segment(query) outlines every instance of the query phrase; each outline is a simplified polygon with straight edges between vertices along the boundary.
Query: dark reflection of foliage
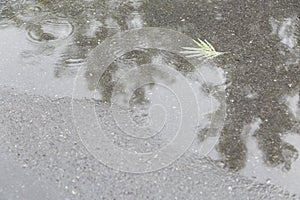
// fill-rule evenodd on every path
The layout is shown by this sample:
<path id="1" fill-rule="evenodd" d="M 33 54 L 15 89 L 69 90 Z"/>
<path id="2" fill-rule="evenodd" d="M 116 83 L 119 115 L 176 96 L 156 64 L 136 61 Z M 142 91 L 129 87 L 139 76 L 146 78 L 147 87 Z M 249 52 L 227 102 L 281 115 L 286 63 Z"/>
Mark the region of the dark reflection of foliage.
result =
<path id="1" fill-rule="evenodd" d="M 213 43 L 217 48 L 232 52 L 232 56 L 218 61 L 220 66 L 229 72 L 230 83 L 227 89 L 227 118 L 221 136 L 218 148 L 227 167 L 231 169 L 238 170 L 244 167 L 247 155 L 247 149 L 241 134 L 245 124 L 250 122 L 255 118 L 259 117 L 262 121 L 261 127 L 255 136 L 264 155 L 265 162 L 273 166 L 283 165 L 284 169 L 290 169 L 292 160 L 297 158 L 298 152 L 293 146 L 282 141 L 282 137 L 285 132 L 295 126 L 297 122 L 292 119 L 291 115 L 287 113 L 287 106 L 279 101 L 281 97 L 290 91 L 299 90 L 300 64 L 292 64 L 288 66 L 289 70 L 285 70 L 285 64 L 288 54 L 284 55 L 279 54 L 278 48 L 282 48 L 276 36 L 270 36 L 271 30 L 269 20 L 271 16 L 278 18 L 291 17 L 299 12 L 300 2 L 296 0 L 280 1 L 246 1 L 232 0 L 225 3 L 218 1 L 195 1 L 191 0 L 185 1 L 164 1 L 154 0 L 143 5 L 148 26 L 163 26 L 179 30 L 188 34 L 194 38 L 198 37 L 207 39 Z M 244 89 L 249 87 L 258 93 L 258 98 L 248 99 L 244 93 Z M 220 20 L 215 19 L 221 16 Z"/>
<path id="2" fill-rule="evenodd" d="M 136 67 L 147 64 L 152 64 L 152 58 L 159 56 L 162 60 L 163 64 L 170 66 L 179 71 L 183 74 L 194 71 L 194 68 L 187 61 L 171 53 L 165 51 L 152 49 L 146 49 L 142 51 L 140 50 L 135 50 L 127 53 L 113 62 L 107 69 L 102 76 L 98 84 L 98 88 L 92 88 L 93 85 L 95 85 L 95 81 L 99 81 L 96 79 L 90 78 L 89 75 L 92 71 L 87 70 L 85 73 L 91 90 L 98 89 L 102 95 L 102 100 L 105 102 L 110 103 L 112 92 L 115 85 L 118 79 L 113 80 L 112 76 L 113 76 L 120 67 L 121 66 L 129 66 Z M 140 103 L 145 102 L 144 90 L 140 88 L 134 93 L 135 103 Z M 166 80 L 170 79 L 168 76 L 160 72 L 153 71 L 152 74 L 144 74 L 148 76 L 159 77 L 163 78 Z M 172 83 L 172 79 L 168 82 Z"/>
<path id="3" fill-rule="evenodd" d="M 62 58 L 55 71 L 55 76 L 60 77 L 66 75 L 71 75 L 73 76 L 76 71 L 71 68 L 67 63 L 66 60 L 70 58 L 78 58 L 85 59 L 88 52 L 100 43 L 106 38 L 114 34 L 120 30 L 126 30 L 127 28 L 124 21 L 126 15 L 130 10 L 124 1 L 115 2 L 115 10 L 111 10 L 112 4 L 108 1 L 78 1 L 70 0 L 66 1 L 54 0 L 40 0 L 36 1 L 29 1 L 25 4 L 18 3 L 12 4 L 7 3 L 5 9 L 2 10 L 1 15 L 3 18 L 13 20 L 17 26 L 24 27 L 27 31 L 32 31 L 39 36 L 41 42 L 55 39 L 51 34 L 43 32 L 41 25 L 42 20 L 51 17 L 66 18 L 75 28 L 72 36 L 73 38 L 73 43 L 71 43 Z M 17 15 L 34 11 L 31 8 L 34 6 L 40 7 L 43 13 L 49 13 L 46 15 L 37 15 L 28 20 L 24 20 Z M 102 26 L 97 29 L 93 35 L 87 35 L 86 33 L 90 28 L 90 24 L 93 23 L 93 20 L 101 22 Z M 115 24 L 109 24 L 108 19 L 112 19 Z"/>
<path id="4" fill-rule="evenodd" d="M 114 2 L 114 5 L 111 5 L 110 1 L 91 1 L 83 3 L 82 1 L 51 1 L 51 3 L 47 3 L 46 6 L 50 11 L 66 17 L 73 23 L 75 27 L 75 31 L 73 35 L 74 39 L 74 43 L 70 45 L 67 55 L 69 57 L 79 57 L 84 59 L 90 50 L 97 46 L 99 44 L 106 38 L 116 33 L 120 30 L 128 30 L 125 20 L 129 13 L 133 11 L 133 7 L 131 6 L 130 1 L 124 1 Z M 103 25 L 96 30 L 94 35 L 86 35 L 86 31 L 90 30 L 89 24 L 93 22 L 91 20 L 100 21 Z M 64 67 L 58 67 L 56 71 L 57 77 L 62 71 L 66 70 L 67 66 L 65 65 L 59 65 Z M 105 20 L 112 20 L 116 24 L 111 24 Z M 113 9 L 110 7 L 114 7 Z"/>

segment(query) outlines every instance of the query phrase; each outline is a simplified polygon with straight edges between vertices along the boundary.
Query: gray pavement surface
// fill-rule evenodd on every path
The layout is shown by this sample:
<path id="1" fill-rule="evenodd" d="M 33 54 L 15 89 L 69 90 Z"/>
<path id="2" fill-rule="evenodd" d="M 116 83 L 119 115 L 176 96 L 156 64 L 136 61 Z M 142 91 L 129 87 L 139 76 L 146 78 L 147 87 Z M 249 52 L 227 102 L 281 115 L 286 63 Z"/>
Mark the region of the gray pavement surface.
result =
<path id="1" fill-rule="evenodd" d="M 23 93 L 10 87 L 2 86 L 0 90 L 1 97 L 0 102 L 1 141 L 0 152 L 1 161 L 0 172 L 0 198 L 4 200 L 17 199 L 28 199 L 32 200 L 45 199 L 298 199 L 298 197 L 290 194 L 279 187 L 269 184 L 262 184 L 223 169 L 221 164 L 208 158 L 203 158 L 192 152 L 187 152 L 184 156 L 168 167 L 159 171 L 143 174 L 134 174 L 119 172 L 111 169 L 96 160 L 83 146 L 76 132 L 76 124 L 72 123 L 71 104 L 71 98 L 62 98 L 58 99 Z M 86 104 L 91 104 L 89 101 L 79 100 Z"/>

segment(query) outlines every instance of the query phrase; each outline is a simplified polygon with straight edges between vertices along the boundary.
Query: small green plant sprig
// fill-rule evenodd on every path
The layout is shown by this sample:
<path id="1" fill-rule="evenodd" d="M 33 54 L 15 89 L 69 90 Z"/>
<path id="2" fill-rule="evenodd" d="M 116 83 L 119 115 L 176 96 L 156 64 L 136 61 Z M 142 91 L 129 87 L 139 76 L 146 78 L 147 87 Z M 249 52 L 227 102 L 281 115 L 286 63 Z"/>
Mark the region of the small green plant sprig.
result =
<path id="1" fill-rule="evenodd" d="M 192 57 L 196 57 L 206 59 L 211 59 L 216 57 L 220 55 L 230 53 L 228 52 L 217 52 L 213 46 L 206 40 L 202 41 L 202 40 L 198 38 L 198 42 L 197 40 L 193 40 L 197 45 L 198 46 L 197 48 L 193 47 L 181 47 L 186 50 L 179 53 L 186 54 L 186 57 L 190 58 Z"/>

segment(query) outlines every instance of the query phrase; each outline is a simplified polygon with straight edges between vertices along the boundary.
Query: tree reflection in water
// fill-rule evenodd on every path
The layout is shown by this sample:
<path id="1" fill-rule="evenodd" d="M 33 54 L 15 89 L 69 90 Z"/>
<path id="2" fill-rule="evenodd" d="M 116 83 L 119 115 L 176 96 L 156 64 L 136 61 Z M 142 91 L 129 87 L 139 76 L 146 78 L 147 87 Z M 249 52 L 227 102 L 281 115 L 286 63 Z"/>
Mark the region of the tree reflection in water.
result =
<path id="1" fill-rule="evenodd" d="M 247 148 L 242 133 L 246 124 L 250 123 L 258 117 L 261 121 L 259 129 L 254 134 L 260 150 L 264 153 L 264 162 L 271 166 L 281 166 L 288 171 L 292 165 L 292 161 L 298 158 L 298 150 L 293 146 L 282 140 L 286 132 L 293 129 L 299 133 L 299 122 L 291 116 L 286 105 L 280 101 L 283 96 L 293 91 L 299 91 L 299 79 L 300 73 L 299 60 L 293 59 L 293 62 L 285 63 L 299 54 L 292 53 L 292 49 L 281 44 L 276 36 L 269 36 L 272 31 L 267 17 L 261 17 L 265 15 L 273 16 L 278 19 L 284 19 L 288 13 L 297 13 L 296 6 L 288 6 L 288 10 L 276 9 L 280 2 L 266 1 L 259 1 L 259 6 L 255 0 L 252 5 L 247 5 L 238 0 L 234 0 L 225 4 L 217 2 L 209 3 L 194 1 L 161 1 L 157 0 L 149 1 L 80 1 L 40 0 L 38 1 L 29 1 L 25 4 L 11 3 L 7 2 L 2 5 L 1 16 L 2 21 L 9 20 L 19 27 L 30 31 L 34 31 L 41 41 L 55 40 L 55 36 L 45 32 L 41 27 L 41 23 L 44 18 L 51 17 L 67 19 L 74 27 L 72 35 L 72 40 L 54 71 L 55 77 L 75 76 L 78 66 L 69 64 L 70 59 L 84 60 L 89 52 L 106 38 L 120 31 L 144 26 L 165 27 L 183 32 L 194 38 L 203 36 L 210 41 L 214 41 L 217 46 L 232 52 L 231 56 L 217 60 L 220 67 L 228 72 L 227 103 L 227 116 L 217 149 L 228 168 L 235 170 L 240 170 L 245 166 L 247 155 Z M 103 101 L 109 103 L 114 85 L 114 76 L 120 65 L 140 65 L 150 63 L 152 58 L 158 53 L 167 59 L 173 56 L 152 50 L 130 52 L 111 64 L 100 81 L 99 88 L 92 88 L 90 83 L 90 90 L 98 89 L 102 93 Z M 147 102 L 144 97 L 146 92 L 142 89 L 138 89 L 134 95 L 135 103 Z M 183 72 L 192 70 L 187 64 L 179 60 L 173 59 L 178 70 Z M 87 70 L 86 77 L 89 82 L 97 81 Z M 200 23 L 210 18 L 212 24 Z M 236 13 L 244 13 L 246 17 L 242 19 Z M 249 97 L 249 90 L 254 91 L 256 95 Z M 295 2 L 291 0 L 283 3 L 291 5 Z M 281 54 L 278 49 L 284 50 L 286 54 Z M 255 16 L 253 10 L 248 8 L 255 8 Z M 295 32 L 299 33 L 299 26 Z M 295 38 L 299 44 L 299 37 Z M 300 19 L 295 19 L 297 24 Z M 235 24 L 239 24 L 238 28 Z"/>

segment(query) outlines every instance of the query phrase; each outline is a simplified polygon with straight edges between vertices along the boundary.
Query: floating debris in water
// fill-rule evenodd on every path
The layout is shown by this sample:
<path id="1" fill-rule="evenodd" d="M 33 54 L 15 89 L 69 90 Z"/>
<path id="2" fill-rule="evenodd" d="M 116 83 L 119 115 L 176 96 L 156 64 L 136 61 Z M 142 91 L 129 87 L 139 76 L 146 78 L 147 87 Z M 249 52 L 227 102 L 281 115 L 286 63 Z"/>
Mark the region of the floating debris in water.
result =
<path id="1" fill-rule="evenodd" d="M 198 48 L 192 47 L 181 47 L 186 50 L 179 53 L 186 54 L 187 54 L 186 57 L 190 58 L 192 57 L 207 58 L 207 59 L 214 58 L 218 56 L 230 52 L 217 52 L 213 46 L 206 40 L 202 41 L 202 40 L 198 38 L 198 42 L 197 40 L 192 40 L 199 46 Z"/>

